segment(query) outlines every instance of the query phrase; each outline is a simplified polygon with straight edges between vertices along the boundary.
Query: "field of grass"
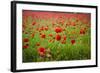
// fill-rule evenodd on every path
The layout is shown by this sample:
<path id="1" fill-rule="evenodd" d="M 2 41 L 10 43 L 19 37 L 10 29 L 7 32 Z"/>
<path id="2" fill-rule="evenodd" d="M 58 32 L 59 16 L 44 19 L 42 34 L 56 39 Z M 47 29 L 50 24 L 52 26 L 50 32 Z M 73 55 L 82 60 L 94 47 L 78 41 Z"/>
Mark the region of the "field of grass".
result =
<path id="1" fill-rule="evenodd" d="M 91 20 L 90 14 L 86 13 L 69 13 L 45 12 L 40 12 L 30 11 L 24 10 L 23 13 L 23 28 L 22 32 L 23 44 L 23 56 L 23 62 L 39 62 L 56 61 L 62 61 L 79 60 L 86 60 L 91 58 L 91 30 L 90 21 L 91 23 L 90 18 Z"/>

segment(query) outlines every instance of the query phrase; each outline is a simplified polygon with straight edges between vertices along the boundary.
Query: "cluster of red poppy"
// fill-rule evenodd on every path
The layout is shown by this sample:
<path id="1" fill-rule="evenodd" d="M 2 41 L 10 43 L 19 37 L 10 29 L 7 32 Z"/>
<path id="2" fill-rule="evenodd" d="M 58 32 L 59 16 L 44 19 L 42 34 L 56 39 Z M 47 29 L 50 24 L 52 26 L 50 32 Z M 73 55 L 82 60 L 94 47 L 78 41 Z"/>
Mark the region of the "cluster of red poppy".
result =
<path id="1" fill-rule="evenodd" d="M 43 25 L 41 28 L 37 28 L 37 31 L 41 32 L 42 31 L 46 30 L 47 31 L 48 30 L 48 26 L 44 27 Z"/>
<path id="2" fill-rule="evenodd" d="M 46 49 L 44 47 L 40 47 L 39 49 L 38 47 L 38 52 L 41 57 L 44 57 L 46 53 Z"/>
<path id="3" fill-rule="evenodd" d="M 49 48 L 39 47 L 37 50 L 40 57 L 45 58 L 51 58 L 52 57 L 51 54 L 51 50 Z"/>
<path id="4" fill-rule="evenodd" d="M 27 55 L 28 58 L 32 58 L 32 61 L 37 62 L 56 60 L 65 60 L 65 55 L 70 58 L 72 59 L 73 57 L 70 56 L 70 54 L 72 55 L 70 51 L 72 50 L 74 50 L 70 48 L 73 48 L 78 45 L 77 44 L 81 46 L 87 38 L 86 39 L 83 37 L 87 37 L 88 34 L 89 35 L 90 29 L 89 29 L 91 25 L 90 14 L 86 13 L 73 13 L 53 12 L 45 12 L 29 11 L 25 10 L 27 11 L 23 11 L 23 21 L 22 30 L 23 48 L 23 52 L 27 53 L 25 56 L 24 55 L 22 56 L 25 57 L 25 63 L 26 61 L 29 62 L 26 60 L 26 56 Z M 37 57 L 33 59 L 31 56 L 33 55 Z M 70 49 L 71 50 L 69 51 L 66 49 Z M 68 54 L 65 52 L 68 51 Z M 80 54 L 81 53 L 77 54 L 79 56 Z M 75 48 L 75 52 L 77 51 Z M 33 52 L 33 54 L 31 53 L 29 52 Z M 61 51 L 63 50 L 64 52 Z M 76 54 L 75 57 L 76 59 Z M 64 56 L 63 58 L 61 57 Z M 85 44 L 87 44 L 86 42 Z M 57 59 L 56 57 L 57 55 Z"/>
<path id="5" fill-rule="evenodd" d="M 66 35 L 62 36 L 58 33 L 64 32 L 62 31 L 64 30 L 60 27 L 55 27 L 54 30 L 57 34 L 55 35 L 54 39 L 58 41 L 61 41 L 59 40 L 64 39 L 60 42 L 63 44 L 67 43 L 66 42 Z M 44 30 L 47 31 L 49 29 L 48 26 L 44 27 L 43 26 L 40 28 L 38 28 L 38 30 L 40 33 L 40 37 L 42 38 L 46 38 L 46 34 L 40 32 Z M 29 42 L 29 39 L 28 38 L 24 38 L 23 42 Z M 80 34 L 84 34 L 85 33 L 84 30 L 81 29 L 80 32 Z M 33 33 L 32 32 L 31 37 L 34 38 L 35 34 Z M 28 45 L 24 45 L 23 48 L 26 48 L 24 49 L 28 48 Z M 71 40 L 71 43 L 74 44 L 75 42 L 75 40 Z M 53 37 L 53 34 L 49 34 L 50 37 Z M 50 39 L 49 42 L 53 42 L 53 39 Z M 35 25 L 36 23 L 37 22 L 33 22 L 32 25 Z M 40 46 L 40 43 L 35 44 L 38 46 Z"/>
<path id="6" fill-rule="evenodd" d="M 80 20 L 81 19 L 83 19 L 78 17 L 78 19 L 77 17 L 75 21 L 71 21 L 71 19 L 70 21 L 71 17 L 74 17 L 70 15 L 66 15 L 70 18 L 68 19 L 67 20 L 69 21 L 66 22 L 66 18 L 63 17 L 65 16 L 55 17 L 58 18 L 54 21 L 50 21 L 52 22 L 49 24 L 53 24 L 50 26 L 52 26 L 50 29 L 49 25 L 44 26 L 46 25 L 41 26 L 43 25 L 39 26 L 40 24 L 41 23 L 39 23 L 35 21 L 34 21 L 31 23 L 32 27 L 37 26 L 39 27 L 37 27 L 35 28 L 37 32 L 36 33 L 37 33 L 38 31 L 39 35 L 40 38 L 46 40 L 44 39 L 48 39 L 46 37 L 50 37 L 51 38 L 47 40 L 49 41 L 47 42 L 52 43 L 55 41 L 57 41 L 61 43 L 62 44 L 67 44 L 67 35 L 65 34 L 61 34 L 65 32 L 67 33 L 66 29 L 67 30 L 66 28 L 69 26 L 73 27 L 77 27 L 77 25 Z M 41 47 L 41 43 L 40 42 L 36 42 L 36 46 L 39 48 L 37 50 L 38 54 L 42 57 L 44 57 L 46 53 L 46 48 L 45 47 Z M 24 38 L 23 41 L 24 42 L 23 47 L 25 49 L 29 48 L 29 43 L 28 45 L 29 39 L 28 38 Z M 73 46 L 75 44 L 77 40 L 74 38 L 72 37 L 74 36 L 70 36 L 70 42 Z M 79 34 L 82 35 L 84 35 L 86 32 L 86 28 L 80 28 Z M 45 31 L 49 31 L 47 30 L 52 30 L 56 33 L 54 34 L 51 33 L 47 34 L 43 32 Z M 31 34 L 31 38 L 34 38 L 35 35 L 36 34 L 32 32 Z M 71 31 L 73 32 L 71 33 L 76 35 L 76 32 L 75 31 Z M 25 28 L 25 25 L 23 25 L 23 28 Z M 27 34 L 27 32 L 24 33 Z M 38 16 L 37 18 L 39 18 Z"/>
<path id="7" fill-rule="evenodd" d="M 58 33 L 62 32 L 62 28 L 60 27 L 55 27 L 55 32 Z"/>
<path id="8" fill-rule="evenodd" d="M 80 28 L 80 34 L 85 34 L 86 28 L 82 28 L 81 30 Z"/>
<path id="9" fill-rule="evenodd" d="M 29 43 L 28 45 L 29 39 L 28 38 L 24 38 L 23 41 L 24 42 L 26 42 L 25 46 L 24 44 L 23 47 L 25 49 L 29 48 Z"/>

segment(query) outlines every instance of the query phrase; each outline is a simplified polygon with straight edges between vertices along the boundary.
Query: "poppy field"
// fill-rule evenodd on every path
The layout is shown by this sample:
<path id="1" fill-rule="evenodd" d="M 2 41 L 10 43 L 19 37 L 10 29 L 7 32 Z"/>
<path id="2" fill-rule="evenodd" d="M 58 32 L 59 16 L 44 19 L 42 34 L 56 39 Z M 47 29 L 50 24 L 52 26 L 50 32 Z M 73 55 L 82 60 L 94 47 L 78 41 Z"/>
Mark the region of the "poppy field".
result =
<path id="1" fill-rule="evenodd" d="M 84 60 L 91 59 L 91 14 L 87 13 L 83 13 L 65 12 L 57 12 L 43 11 L 39 11 L 23 10 L 22 13 L 22 57 L 23 62 L 27 63 L 28 62 L 40 62 L 57 61 L 61 61 Z"/>

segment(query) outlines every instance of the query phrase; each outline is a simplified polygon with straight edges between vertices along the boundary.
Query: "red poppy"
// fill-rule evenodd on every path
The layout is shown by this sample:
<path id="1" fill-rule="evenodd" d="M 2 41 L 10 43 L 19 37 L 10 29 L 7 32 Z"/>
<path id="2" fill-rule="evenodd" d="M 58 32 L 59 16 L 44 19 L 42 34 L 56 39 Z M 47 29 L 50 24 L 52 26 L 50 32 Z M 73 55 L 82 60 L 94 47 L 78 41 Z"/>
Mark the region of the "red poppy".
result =
<path id="1" fill-rule="evenodd" d="M 41 28 L 36 29 L 40 32 L 41 32 Z"/>
<path id="2" fill-rule="evenodd" d="M 23 38 L 25 39 L 22 41 L 27 42 L 30 40 L 28 38 Z"/>
<path id="3" fill-rule="evenodd" d="M 80 34 L 85 34 L 85 30 L 84 29 L 80 29 Z"/>
<path id="4" fill-rule="evenodd" d="M 37 49 L 39 50 L 38 51 L 39 55 L 43 57 L 44 55 L 45 57 L 46 49 L 42 47 L 41 47 Z"/>
<path id="5" fill-rule="evenodd" d="M 54 35 L 50 34 L 48 35 L 51 37 Z"/>
<path id="6" fill-rule="evenodd" d="M 41 52 L 45 53 L 46 51 L 47 50 L 43 47 L 39 47 L 41 48 L 38 48 L 38 52 Z"/>
<path id="7" fill-rule="evenodd" d="M 65 37 L 64 35 L 63 40 L 66 40 L 66 36 Z"/>
<path id="8" fill-rule="evenodd" d="M 29 46 L 28 45 L 24 45 L 23 48 L 23 49 L 27 49 Z"/>
<path id="9" fill-rule="evenodd" d="M 47 32 L 48 28 L 48 27 L 44 27 L 44 28 Z"/>
<path id="10" fill-rule="evenodd" d="M 58 33 L 62 32 L 62 28 L 58 27 L 56 27 L 55 30 L 56 33 Z"/>
<path id="11" fill-rule="evenodd" d="M 36 23 L 37 22 L 33 22 L 32 25 L 35 25 Z"/>
<path id="12" fill-rule="evenodd" d="M 74 44 L 75 44 L 75 40 L 71 40 L 71 43 Z"/>
<path id="13" fill-rule="evenodd" d="M 45 34 L 41 34 L 41 38 L 45 38 L 47 36 Z"/>
<path id="14" fill-rule="evenodd" d="M 57 41 L 61 40 L 61 37 L 58 33 L 55 38 Z"/>

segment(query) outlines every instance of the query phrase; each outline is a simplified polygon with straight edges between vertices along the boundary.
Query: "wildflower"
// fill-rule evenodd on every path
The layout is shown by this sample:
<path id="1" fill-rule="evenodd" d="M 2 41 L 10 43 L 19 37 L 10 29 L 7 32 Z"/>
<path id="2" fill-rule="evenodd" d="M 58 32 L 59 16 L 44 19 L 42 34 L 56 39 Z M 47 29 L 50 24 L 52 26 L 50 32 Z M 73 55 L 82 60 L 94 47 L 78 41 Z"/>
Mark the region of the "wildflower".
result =
<path id="1" fill-rule="evenodd" d="M 61 37 L 58 33 L 55 38 L 57 41 L 61 40 Z"/>
<path id="2" fill-rule="evenodd" d="M 56 27 L 55 30 L 56 33 L 58 33 L 62 32 L 62 28 L 58 27 Z"/>
<path id="3" fill-rule="evenodd" d="M 22 41 L 27 42 L 30 40 L 28 38 L 23 38 L 25 39 Z"/>
<path id="4" fill-rule="evenodd" d="M 45 38 L 47 36 L 45 34 L 41 34 L 41 38 Z"/>
<path id="5" fill-rule="evenodd" d="M 75 44 L 75 40 L 71 40 L 71 43 L 74 44 Z"/>
<path id="6" fill-rule="evenodd" d="M 24 45 L 23 48 L 23 49 L 27 49 L 29 46 L 28 45 Z"/>
<path id="7" fill-rule="evenodd" d="M 41 57 L 44 57 L 46 52 L 46 49 L 42 47 L 40 47 L 39 49 L 38 47 L 38 52 Z"/>
<path id="8" fill-rule="evenodd" d="M 32 25 L 35 25 L 36 23 L 37 22 L 33 22 Z"/>

